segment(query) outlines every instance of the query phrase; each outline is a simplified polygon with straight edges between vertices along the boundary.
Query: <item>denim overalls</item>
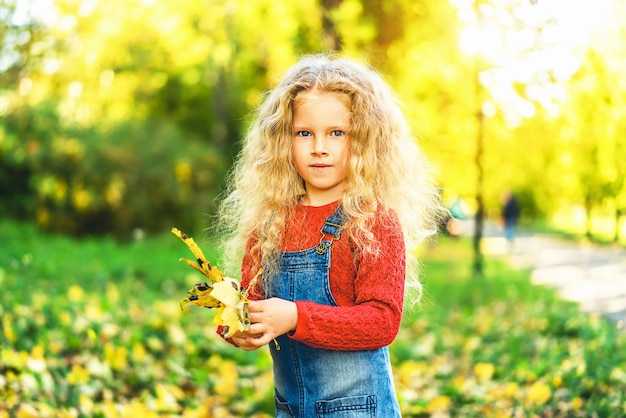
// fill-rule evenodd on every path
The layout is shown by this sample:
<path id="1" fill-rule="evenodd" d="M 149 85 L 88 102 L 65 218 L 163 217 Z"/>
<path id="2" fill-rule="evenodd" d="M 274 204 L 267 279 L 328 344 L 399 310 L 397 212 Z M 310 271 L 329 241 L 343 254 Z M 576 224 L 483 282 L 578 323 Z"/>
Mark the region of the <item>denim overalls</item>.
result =
<path id="1" fill-rule="evenodd" d="M 273 344 L 269 344 L 273 360 L 277 417 L 296 417 L 300 418 L 323 417 L 377 417 L 392 418 L 401 416 L 395 392 L 387 347 L 364 351 L 339 351 L 313 348 L 283 335 L 278 338 L 280 350 Z M 345 221 L 340 206 L 332 216 L 327 218 L 322 230 L 322 238 L 317 246 L 306 250 L 282 253 L 279 272 L 272 282 L 267 297 L 278 297 L 292 301 L 305 300 L 327 305 L 337 305 L 330 291 L 329 276 L 332 242 L 341 236 L 341 227 Z"/>

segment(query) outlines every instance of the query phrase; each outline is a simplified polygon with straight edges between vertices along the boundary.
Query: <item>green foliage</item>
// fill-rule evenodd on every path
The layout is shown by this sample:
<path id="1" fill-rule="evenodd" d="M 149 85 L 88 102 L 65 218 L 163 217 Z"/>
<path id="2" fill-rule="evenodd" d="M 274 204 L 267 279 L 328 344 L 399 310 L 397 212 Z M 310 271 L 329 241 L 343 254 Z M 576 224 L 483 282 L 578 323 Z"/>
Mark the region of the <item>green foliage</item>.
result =
<path id="1" fill-rule="evenodd" d="M 581 312 L 575 303 L 560 301 L 553 290 L 531 285 L 526 271 L 512 271 L 500 261 L 488 260 L 484 277 L 474 277 L 469 274 L 469 266 L 463 267 L 462 259 L 471 259 L 470 246 L 462 241 L 446 241 L 425 254 L 426 297 L 421 309 L 408 313 L 393 350 L 397 367 L 400 393 L 405 393 L 407 409 L 417 416 L 428 416 L 438 411 L 454 416 L 513 416 L 520 412 L 525 415 L 586 417 L 591 416 L 621 416 L 624 412 L 626 377 L 625 334 L 612 323 L 598 316 Z"/>
<path id="2" fill-rule="evenodd" d="M 111 416 L 113 410 L 124 416 L 209 416 L 264 417 L 273 415 L 273 394 L 270 359 L 267 351 L 246 352 L 232 347 L 215 335 L 211 310 L 180 311 L 179 301 L 201 276 L 176 260 L 188 252 L 172 234 L 123 244 L 110 239 L 72 239 L 62 236 L 41 234 L 33 225 L 0 221 L 0 241 L 4 243 L 0 261 L 0 414 L 25 414 L 44 416 Z M 466 242 L 441 239 L 435 246 L 426 249 L 423 256 L 426 297 L 421 305 L 408 309 L 398 338 L 391 346 L 394 373 L 404 417 L 449 416 L 623 416 L 626 387 L 626 338 L 613 324 L 581 312 L 572 304 L 558 300 L 552 291 L 530 285 L 527 272 L 511 271 L 500 263 L 488 262 L 484 278 L 469 276 L 471 251 Z M 195 234 L 209 261 L 218 260 L 211 238 Z"/>
<path id="3" fill-rule="evenodd" d="M 35 409 L 44 415 L 55 416 L 72 411 L 79 416 L 111 416 L 110 409 L 120 408 L 129 416 L 155 416 L 159 413 L 177 415 L 185 409 L 185 416 L 206 416 L 208 411 L 228 410 L 236 416 L 252 416 L 255 411 L 266 410 L 272 392 L 268 354 L 263 352 L 249 353 L 231 349 L 217 336 L 208 310 L 180 311 L 179 302 L 196 278 L 178 259 L 189 254 L 171 233 L 152 241 L 138 241 L 124 245 L 108 239 L 86 239 L 78 241 L 55 235 L 43 235 L 30 225 L 19 225 L 1 221 L 0 238 L 7 244 L 0 257 L 0 283 L 4 291 L 0 296 L 0 342 L 0 414 Z M 201 240 L 210 259 L 218 258 L 205 237 Z"/>
<path id="4" fill-rule="evenodd" d="M 129 238 L 133 229 L 149 231 L 167 231 L 174 223 L 187 230 L 209 226 L 207 215 L 211 213 L 214 199 L 219 191 L 218 182 L 225 174 L 229 164 L 216 151 L 197 138 L 182 132 L 178 126 L 163 119 L 129 120 L 114 126 L 82 128 L 76 126 L 63 128 L 54 125 L 56 115 L 51 107 L 42 106 L 19 110 L 3 121 L 0 132 L 0 193 L 7 204 L 0 208 L 0 214 L 36 220 L 43 229 L 76 234 L 110 234 L 120 238 Z M 29 127 L 27 132 L 23 127 L 26 122 Z"/>
<path id="5" fill-rule="evenodd" d="M 615 235 L 620 232 L 619 219 L 626 207 L 624 152 L 625 146 L 624 39 L 621 21 L 626 9 L 621 2 L 603 2 L 613 8 L 610 21 L 602 22 L 602 40 L 589 39 L 575 54 L 559 48 L 559 42 L 572 46 L 569 34 L 559 41 L 561 19 L 551 15 L 542 2 L 378 1 L 367 0 L 283 1 L 212 0 L 71 2 L 50 2 L 52 9 L 42 12 L 35 0 L 0 1 L 0 151 L 0 214 L 35 220 L 44 227 L 71 233 L 113 233 L 122 237 L 128 228 L 161 229 L 157 214 L 195 225 L 208 223 L 200 214 L 210 214 L 227 170 L 239 149 L 252 110 L 259 104 L 263 94 L 301 54 L 333 50 L 365 60 L 381 71 L 397 92 L 416 135 L 435 164 L 446 201 L 461 196 L 474 211 L 476 193 L 478 130 L 482 126 L 483 195 L 488 215 L 497 216 L 501 192 L 508 188 L 520 193 L 525 216 L 545 218 L 586 205 L 588 212 L 616 220 Z M 492 33 L 492 41 L 479 42 L 481 47 L 494 47 L 490 57 L 461 53 L 464 30 L 472 26 Z M 193 176 L 199 176 L 193 199 L 184 197 L 173 170 L 181 162 L 191 164 Z M 118 204 L 113 197 L 122 186 L 125 194 Z M 103 170 L 101 174 L 86 166 L 87 160 Z M 81 149 L 75 156 L 64 155 L 73 149 Z M 122 143 L 116 135 L 129 134 Z M 546 33 L 556 38 L 546 43 Z"/>

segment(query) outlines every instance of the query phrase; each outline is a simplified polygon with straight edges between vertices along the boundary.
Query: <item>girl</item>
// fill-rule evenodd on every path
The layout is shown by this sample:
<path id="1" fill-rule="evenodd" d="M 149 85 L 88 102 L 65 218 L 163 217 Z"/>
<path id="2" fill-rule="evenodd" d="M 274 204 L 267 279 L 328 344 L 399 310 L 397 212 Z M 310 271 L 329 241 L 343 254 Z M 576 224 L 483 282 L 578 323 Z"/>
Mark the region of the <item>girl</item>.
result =
<path id="1" fill-rule="evenodd" d="M 353 417 L 400 417 L 400 411 L 395 392 L 387 346 L 393 341 L 400 327 L 409 250 L 435 230 L 438 193 L 432 182 L 428 162 L 419 149 L 391 90 L 375 71 L 352 61 L 319 55 L 306 57 L 289 70 L 276 88 L 265 97 L 235 165 L 231 188 L 220 209 L 222 223 L 232 234 L 225 253 L 236 256 L 243 247 L 242 284 L 247 287 L 262 267 L 263 274 L 250 288 L 250 331 L 236 334 L 230 342 L 248 351 L 260 348 L 276 339 L 278 344 L 269 344 L 274 363 L 276 417 L 348 416 Z"/>

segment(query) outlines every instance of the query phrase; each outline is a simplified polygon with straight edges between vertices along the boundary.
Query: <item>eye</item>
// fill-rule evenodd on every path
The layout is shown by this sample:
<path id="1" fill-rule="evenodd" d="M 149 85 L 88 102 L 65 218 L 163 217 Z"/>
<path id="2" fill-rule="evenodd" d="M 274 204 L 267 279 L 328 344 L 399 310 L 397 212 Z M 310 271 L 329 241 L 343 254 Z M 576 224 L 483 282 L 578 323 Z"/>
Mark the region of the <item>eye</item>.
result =
<path id="1" fill-rule="evenodd" d="M 308 131 L 297 131 L 295 135 L 301 137 L 307 137 L 311 136 L 311 133 Z"/>
<path id="2" fill-rule="evenodd" d="M 346 133 L 344 131 L 340 130 L 334 130 L 332 131 L 331 132 L 331 136 L 335 136 L 337 137 L 342 136 Z"/>

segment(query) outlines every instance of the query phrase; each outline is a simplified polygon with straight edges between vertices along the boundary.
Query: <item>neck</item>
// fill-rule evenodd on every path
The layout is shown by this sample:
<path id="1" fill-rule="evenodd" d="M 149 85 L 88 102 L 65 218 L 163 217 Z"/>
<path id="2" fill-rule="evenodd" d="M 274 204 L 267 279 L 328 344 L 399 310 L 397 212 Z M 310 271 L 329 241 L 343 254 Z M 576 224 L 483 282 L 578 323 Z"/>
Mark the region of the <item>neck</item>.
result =
<path id="1" fill-rule="evenodd" d="M 303 206 L 308 206 L 319 207 L 327 205 L 336 202 L 341 199 L 318 199 L 305 195 L 303 195 L 300 201 Z"/>

